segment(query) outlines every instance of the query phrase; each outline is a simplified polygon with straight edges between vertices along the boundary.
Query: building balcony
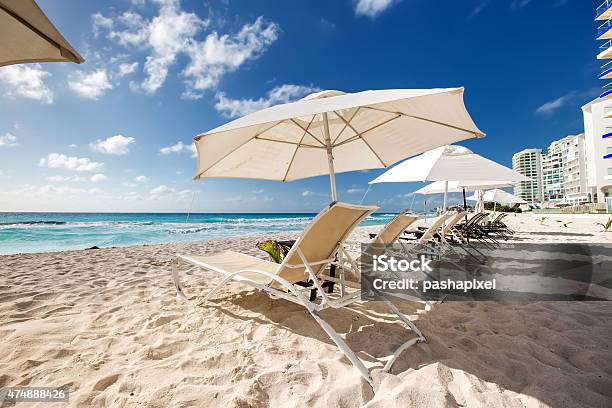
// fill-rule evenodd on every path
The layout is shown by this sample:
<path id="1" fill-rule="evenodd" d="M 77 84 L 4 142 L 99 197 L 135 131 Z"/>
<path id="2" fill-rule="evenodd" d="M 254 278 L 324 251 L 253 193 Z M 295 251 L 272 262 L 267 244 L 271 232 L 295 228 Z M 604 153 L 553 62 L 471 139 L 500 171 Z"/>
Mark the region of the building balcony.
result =
<path id="1" fill-rule="evenodd" d="M 612 97 L 612 82 L 610 82 L 608 83 L 602 87 L 603 92 L 600 94 L 599 98 L 603 99 L 607 99 Z"/>
<path id="2" fill-rule="evenodd" d="M 603 111 L 602 118 L 607 119 L 612 119 L 612 107 L 604 107 Z M 612 128 L 608 128 L 607 127 L 606 132 L 612 132 Z"/>
<path id="3" fill-rule="evenodd" d="M 612 23 L 610 20 L 606 20 L 605 22 L 598 27 L 597 31 L 596 40 L 601 40 L 612 39 Z"/>
<path id="4" fill-rule="evenodd" d="M 597 59 L 611 59 L 612 57 L 612 41 L 610 40 L 599 46 L 599 54 L 597 55 Z"/>
<path id="5" fill-rule="evenodd" d="M 596 15 L 595 20 L 605 20 L 612 19 L 612 0 L 605 0 L 596 10 Z"/>
<path id="6" fill-rule="evenodd" d="M 601 66 L 600 73 L 598 77 L 598 79 L 612 79 L 612 61 L 610 61 L 605 64 Z"/>

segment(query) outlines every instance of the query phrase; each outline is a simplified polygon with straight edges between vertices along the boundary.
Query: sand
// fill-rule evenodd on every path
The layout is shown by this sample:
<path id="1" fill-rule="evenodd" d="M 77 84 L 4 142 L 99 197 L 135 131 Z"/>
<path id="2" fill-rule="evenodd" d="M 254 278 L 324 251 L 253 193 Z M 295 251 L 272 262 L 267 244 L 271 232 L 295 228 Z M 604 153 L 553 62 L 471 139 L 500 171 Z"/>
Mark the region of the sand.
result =
<path id="1" fill-rule="evenodd" d="M 262 256 L 254 247 L 257 236 L 188 244 L 141 246 L 84 251 L 0 256 L 0 386 L 70 386 L 70 406 L 163 407 L 265 407 L 269 406 L 366 407 L 612 407 L 612 302 L 452 302 L 440 304 L 426 313 L 421 303 L 405 302 L 400 305 L 429 339 L 403 353 L 390 373 L 383 372 L 377 358 L 388 354 L 406 338 L 407 331 L 376 302 L 362 303 L 345 310 L 327 310 L 322 313 L 373 371 L 374 389 L 366 383 L 303 308 L 235 284 L 203 307 L 176 299 L 170 275 L 170 260 L 175 252 L 205 253 L 227 248 Z M 612 243 L 612 233 L 601 232 L 594 219 L 575 218 L 565 227 L 553 216 L 547 216 L 543 224 L 528 214 L 509 217 L 520 242 L 587 242 Z M 184 279 L 187 293 L 195 297 L 202 296 L 219 278 L 212 273 L 193 272 Z M 372 227 L 359 229 L 352 239 L 364 239 Z M 66 406 L 42 403 L 37 406 Z"/>

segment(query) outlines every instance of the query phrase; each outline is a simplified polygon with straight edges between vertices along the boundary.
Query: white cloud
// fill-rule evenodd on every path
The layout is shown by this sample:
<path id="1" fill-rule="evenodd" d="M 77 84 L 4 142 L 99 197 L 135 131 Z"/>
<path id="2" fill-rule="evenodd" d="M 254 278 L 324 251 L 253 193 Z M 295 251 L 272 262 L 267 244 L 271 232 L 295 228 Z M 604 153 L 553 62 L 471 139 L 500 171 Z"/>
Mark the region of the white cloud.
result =
<path id="1" fill-rule="evenodd" d="M 149 178 L 143 175 L 141 175 L 134 178 L 134 181 L 141 183 L 145 182 L 149 180 Z"/>
<path id="2" fill-rule="evenodd" d="M 354 8 L 356 15 L 361 15 L 369 17 L 374 18 L 395 4 L 399 2 L 398 0 L 356 0 Z"/>
<path id="3" fill-rule="evenodd" d="M 101 173 L 100 173 L 93 175 L 89 180 L 95 183 L 103 181 L 107 179 L 107 176 Z"/>
<path id="4" fill-rule="evenodd" d="M 152 195 L 160 195 L 169 194 L 175 192 L 176 190 L 165 185 L 160 185 L 150 190 L 149 193 Z"/>
<path id="5" fill-rule="evenodd" d="M 347 188 L 347 193 L 350 194 L 364 193 L 365 191 L 365 189 L 363 188 L 349 188 L 348 190 Z"/>
<path id="6" fill-rule="evenodd" d="M 50 196 L 57 196 L 63 199 L 75 197 L 82 197 L 83 195 L 100 194 L 101 190 L 94 188 L 89 189 L 77 188 L 69 186 L 58 186 L 49 184 L 44 186 L 26 185 L 21 189 L 16 191 L 19 196 L 27 195 L 26 196 L 42 198 Z"/>
<path id="7" fill-rule="evenodd" d="M 542 105 L 536 109 L 536 114 L 544 114 L 546 115 L 551 114 L 558 109 L 564 107 L 574 96 L 574 92 L 569 94 L 565 95 L 553 100 L 547 102 Z"/>
<path id="8" fill-rule="evenodd" d="M 166 155 L 173 153 L 180 153 L 190 151 L 192 157 L 197 157 L 197 152 L 194 143 L 188 144 L 184 144 L 181 140 L 175 144 L 170 146 L 161 148 L 159 153 Z"/>
<path id="9" fill-rule="evenodd" d="M 96 100 L 103 96 L 106 91 L 113 89 L 113 87 L 106 69 L 101 68 L 94 71 L 87 73 L 78 70 L 74 75 L 70 76 L 68 86 L 80 96 L 86 98 Z"/>
<path id="10" fill-rule="evenodd" d="M 18 96 L 41 101 L 50 105 L 53 101 L 54 93 L 48 88 L 44 82 L 44 78 L 51 75 L 48 71 L 43 70 L 40 64 L 31 64 L 25 65 L 21 65 L 11 65 L 0 68 L 0 82 L 4 84 L 6 88 L 6 94 L 11 97 Z"/>
<path id="11" fill-rule="evenodd" d="M 107 36 L 126 47 L 131 46 L 151 49 L 151 54 L 145 58 L 144 71 L 147 77 L 139 88 L 148 93 L 155 93 L 163 84 L 167 76 L 169 67 L 176 61 L 176 56 L 187 49 L 190 43 L 194 41 L 194 36 L 208 23 L 201 19 L 194 13 L 189 13 L 180 9 L 179 1 L 174 0 L 165 0 L 157 2 L 160 4 L 159 14 L 150 20 L 145 19 L 139 14 L 132 12 L 123 13 L 118 19 L 119 23 L 123 25 L 124 30 L 110 30 Z"/>
<path id="12" fill-rule="evenodd" d="M 65 176 L 67 177 L 57 175 L 53 176 L 47 177 L 47 180 L 54 182 L 81 182 L 87 180 L 85 179 L 87 178 L 76 175 L 70 176 Z"/>
<path id="13" fill-rule="evenodd" d="M 130 89 L 140 90 L 150 94 L 155 93 L 164 83 L 168 75 L 170 67 L 175 63 L 179 54 L 189 57 L 189 62 L 181 74 L 184 79 L 186 87 L 183 97 L 194 99 L 202 98 L 202 92 L 215 87 L 223 75 L 236 69 L 249 60 L 256 58 L 273 42 L 277 39 L 279 28 L 277 24 L 264 22 L 263 18 L 259 17 L 251 24 L 245 24 L 239 32 L 232 35 L 209 32 L 201 42 L 197 37 L 200 32 L 209 25 L 209 21 L 201 19 L 197 14 L 182 10 L 177 0 L 158 0 L 159 14 L 149 20 L 136 12 L 126 12 L 120 15 L 110 24 L 106 20 L 96 17 L 96 21 L 104 23 L 96 25 L 97 30 L 106 29 L 108 38 L 125 47 L 132 47 L 142 50 L 150 50 L 144 61 L 143 67 L 146 77 L 142 83 L 130 82 Z"/>
<path id="14" fill-rule="evenodd" d="M 135 139 L 132 137 L 126 137 L 120 134 L 108 138 L 104 140 L 99 139 L 89 145 L 92 149 L 106 154 L 123 155 L 129 153 L 129 146 L 135 142 Z"/>
<path id="15" fill-rule="evenodd" d="M 533 1 L 531 0 L 513 0 L 510 6 L 512 9 L 516 9 L 525 7 L 531 3 Z"/>
<path id="16" fill-rule="evenodd" d="M 103 166 L 103 163 L 94 162 L 87 158 L 81 158 L 55 153 L 51 153 L 45 158 L 41 158 L 39 162 L 39 166 L 45 166 L 51 168 L 55 168 L 76 171 L 85 171 L 92 172 L 101 170 Z"/>
<path id="17" fill-rule="evenodd" d="M 79 147 L 75 144 L 71 144 L 67 146 L 70 148 L 74 148 Z"/>
<path id="18" fill-rule="evenodd" d="M 474 7 L 470 13 L 468 17 L 470 18 L 474 17 L 482 12 L 487 6 L 489 2 L 489 0 L 481 0 L 481 2 Z"/>
<path id="19" fill-rule="evenodd" d="M 139 65 L 138 61 L 132 63 L 121 63 L 118 68 L 118 72 L 117 72 L 116 76 L 120 78 L 135 72 Z"/>
<path id="20" fill-rule="evenodd" d="M 247 61 L 256 58 L 271 44 L 278 38 L 279 26 L 274 23 L 265 23 L 262 17 L 258 17 L 253 24 L 245 24 L 236 36 L 224 35 L 220 36 L 217 32 L 210 33 L 203 42 L 190 44 L 187 51 L 191 60 L 183 72 L 186 77 L 187 90 L 183 95 L 188 98 L 196 99 L 202 96 L 201 91 L 216 87 L 220 79 L 224 74 L 235 70 Z"/>
<path id="21" fill-rule="evenodd" d="M 193 190 L 182 190 L 178 191 L 174 188 L 165 185 L 161 185 L 154 188 L 149 191 L 150 199 L 153 200 L 157 200 L 161 198 L 173 198 L 179 200 L 184 200 L 189 198 L 197 191 Z"/>
<path id="22" fill-rule="evenodd" d="M 5 135 L 4 136 L 0 136 L 0 147 L 14 147 L 18 145 L 16 136 L 10 133 L 5 133 Z"/>
<path id="23" fill-rule="evenodd" d="M 92 30 L 95 38 L 99 35 L 102 29 L 106 29 L 108 30 L 112 29 L 113 25 L 113 20 L 104 16 L 99 12 L 91 15 L 92 23 Z"/>
<path id="24" fill-rule="evenodd" d="M 583 104 L 585 103 L 585 99 L 590 99 L 597 96 L 600 92 L 600 88 L 592 88 L 585 91 L 577 92 L 579 91 L 571 91 L 564 95 L 553 100 L 547 102 L 542 105 L 536 109 L 535 113 L 543 115 L 551 115 L 557 110 L 565 106 L 578 103 Z"/>
<path id="25" fill-rule="evenodd" d="M 304 190 L 301 194 L 302 197 L 326 197 L 326 198 L 330 196 L 330 194 L 329 194 L 314 192 L 310 190 Z"/>
<path id="26" fill-rule="evenodd" d="M 262 97 L 258 99 L 233 99 L 229 98 L 222 92 L 216 94 L 217 100 L 215 106 L 216 110 L 228 117 L 233 117 L 242 116 L 252 112 L 278 104 L 285 103 L 298 99 L 310 93 L 320 91 L 318 87 L 310 86 L 285 84 L 274 88 L 268 92 L 266 97 Z"/>

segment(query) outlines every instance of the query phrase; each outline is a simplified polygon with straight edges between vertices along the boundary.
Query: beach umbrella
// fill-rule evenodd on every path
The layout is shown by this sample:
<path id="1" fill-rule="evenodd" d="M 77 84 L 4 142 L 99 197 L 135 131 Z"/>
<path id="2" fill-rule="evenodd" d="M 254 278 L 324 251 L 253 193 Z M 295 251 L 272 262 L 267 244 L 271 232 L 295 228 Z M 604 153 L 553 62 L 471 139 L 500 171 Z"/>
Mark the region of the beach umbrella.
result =
<path id="1" fill-rule="evenodd" d="M 447 190 L 447 194 L 453 192 L 462 192 L 464 208 L 467 212 L 466 191 L 476 191 L 476 195 L 484 189 L 488 188 L 507 187 L 512 186 L 512 183 L 495 180 L 453 180 L 451 181 L 436 181 L 414 192 L 416 194 L 426 195 L 443 193 Z M 482 211 L 482 202 L 479 200 L 476 206 L 477 211 Z"/>
<path id="2" fill-rule="evenodd" d="M 526 201 L 512 194 L 500 189 L 487 190 L 481 198 L 476 194 L 475 194 L 467 198 L 467 200 L 474 201 L 478 201 L 479 199 L 483 202 L 495 202 L 494 211 L 497 203 L 504 204 L 526 204 Z"/>
<path id="3" fill-rule="evenodd" d="M 79 64 L 85 61 L 79 54 L 64 38 L 38 6 L 34 0 L 0 0 L 0 66 L 23 63 L 40 62 L 71 61 Z"/>
<path id="4" fill-rule="evenodd" d="M 510 187 L 514 184 L 506 181 L 492 180 L 476 180 L 472 181 L 464 180 L 460 181 L 456 180 L 449 180 L 447 191 L 449 193 L 455 193 L 464 191 L 475 191 L 489 188 Z M 428 195 L 444 193 L 446 184 L 446 181 L 438 181 L 431 183 L 414 192 L 414 194 Z"/>
<path id="5" fill-rule="evenodd" d="M 453 142 L 485 135 L 475 125 L 465 107 L 463 99 L 464 88 L 444 89 L 399 89 L 366 91 L 354 93 L 335 91 L 322 91 L 295 102 L 278 105 L 252 113 L 194 137 L 198 158 L 196 178 L 246 178 L 288 181 L 329 174 L 333 201 L 337 201 L 335 173 L 367 169 L 385 168 L 407 157 Z"/>
<path id="6" fill-rule="evenodd" d="M 464 182 L 472 180 L 478 183 L 485 176 L 491 180 L 507 183 L 518 181 L 529 181 L 530 179 L 502 165 L 481 156 L 462 146 L 450 145 L 437 148 L 405 161 L 390 169 L 378 177 L 369 182 L 371 184 L 425 181 L 442 181 L 444 185 L 444 191 L 443 210 L 445 211 L 447 207 L 449 180 L 460 180 Z"/>

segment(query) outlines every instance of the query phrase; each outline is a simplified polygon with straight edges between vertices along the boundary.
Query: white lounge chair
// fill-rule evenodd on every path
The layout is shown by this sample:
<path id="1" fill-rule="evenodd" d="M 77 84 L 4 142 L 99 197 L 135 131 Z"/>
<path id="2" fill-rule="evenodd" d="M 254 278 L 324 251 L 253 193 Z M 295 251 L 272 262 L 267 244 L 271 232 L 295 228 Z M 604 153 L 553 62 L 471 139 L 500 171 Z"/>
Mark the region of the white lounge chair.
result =
<path id="1" fill-rule="evenodd" d="M 172 273 L 178 298 L 188 300 L 179 279 L 179 265 L 180 261 L 208 270 L 217 272 L 224 277 L 204 298 L 204 302 L 233 280 L 264 291 L 274 298 L 281 298 L 303 306 L 359 371 L 362 376 L 372 385 L 372 377 L 363 363 L 328 323 L 320 316 L 319 311 L 328 308 L 341 308 L 360 300 L 361 290 L 350 293 L 343 293 L 336 299 L 329 298 L 321 286 L 321 274 L 330 264 L 334 263 L 337 253 L 348 256 L 343 247 L 344 242 L 357 225 L 379 207 L 361 206 L 336 202 L 320 212 L 311 222 L 293 246 L 281 264 L 275 263 L 232 251 L 226 251 L 210 255 L 178 255 L 173 264 Z M 389 370 L 396 359 L 405 349 L 414 344 L 425 341 L 425 338 L 416 326 L 388 299 L 382 299 L 391 312 L 418 336 L 401 345 L 390 357 L 384 369 Z M 305 289 L 295 284 L 307 281 L 308 279 L 317 290 L 321 299 L 319 303 L 312 302 L 300 291 Z"/>

